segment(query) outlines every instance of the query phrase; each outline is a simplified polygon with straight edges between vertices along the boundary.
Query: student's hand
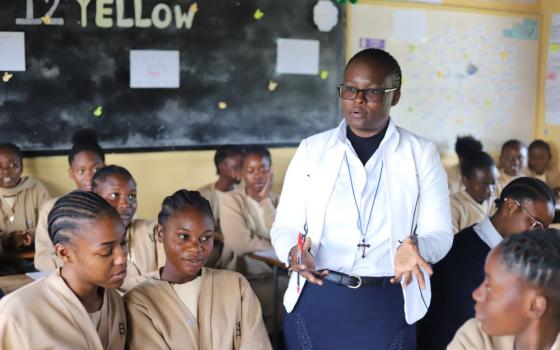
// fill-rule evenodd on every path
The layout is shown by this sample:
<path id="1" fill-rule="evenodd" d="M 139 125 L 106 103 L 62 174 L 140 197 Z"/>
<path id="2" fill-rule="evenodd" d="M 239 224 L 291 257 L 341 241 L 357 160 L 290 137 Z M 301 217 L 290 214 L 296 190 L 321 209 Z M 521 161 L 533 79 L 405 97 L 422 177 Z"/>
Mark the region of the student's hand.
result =
<path id="1" fill-rule="evenodd" d="M 261 191 L 258 195 L 260 199 L 259 201 L 265 200 L 265 199 L 269 198 L 272 191 L 273 183 L 273 174 L 272 170 L 268 173 L 268 177 Z"/>
<path id="2" fill-rule="evenodd" d="M 13 232 L 12 233 L 12 246 L 16 249 L 18 249 L 32 245 L 33 241 L 33 237 L 32 236 L 29 232 L 23 231 L 15 231 Z"/>
<path id="3" fill-rule="evenodd" d="M 299 271 L 300 276 L 304 278 L 308 281 L 314 284 L 322 285 L 324 277 L 328 274 L 328 271 L 317 271 L 316 268 L 313 257 L 309 252 L 311 245 L 311 238 L 306 238 L 303 244 L 303 249 L 301 256 L 301 260 L 299 266 L 297 263 L 297 245 L 293 247 L 290 251 L 291 251 L 290 269 L 297 273 Z"/>
<path id="4" fill-rule="evenodd" d="M 428 273 L 431 277 L 433 271 L 429 263 L 424 260 L 420 254 L 417 244 L 412 238 L 406 238 L 397 250 L 395 257 L 395 275 L 391 280 L 392 283 L 400 283 L 402 279 L 404 282 L 404 287 L 408 286 L 412 280 L 412 274 L 415 275 L 421 288 L 425 289 L 425 283 L 424 276 L 422 272 L 422 269 Z"/>

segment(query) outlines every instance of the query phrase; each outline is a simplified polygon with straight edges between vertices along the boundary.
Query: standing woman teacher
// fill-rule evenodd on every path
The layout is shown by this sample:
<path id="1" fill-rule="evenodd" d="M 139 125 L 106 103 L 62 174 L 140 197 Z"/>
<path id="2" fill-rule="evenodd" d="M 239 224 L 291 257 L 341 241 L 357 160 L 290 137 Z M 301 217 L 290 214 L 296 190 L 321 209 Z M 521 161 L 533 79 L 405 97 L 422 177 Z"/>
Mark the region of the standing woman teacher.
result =
<path id="1" fill-rule="evenodd" d="M 398 62 L 387 52 L 377 49 L 366 49 L 353 56 L 345 68 L 344 81 L 338 86 L 344 119 L 337 128 L 310 137 L 302 141 L 288 168 L 275 221 L 271 233 L 272 243 L 278 256 L 293 270 L 284 300 L 287 312 L 285 320 L 286 345 L 288 349 L 415 349 L 415 323 L 426 313 L 430 300 L 429 277 L 431 265 L 445 256 L 452 244 L 449 195 L 446 177 L 435 144 L 396 126 L 389 116 L 390 108 L 399 102 L 402 75 Z M 298 235 L 301 231 L 306 237 L 302 249 L 298 249 Z"/>

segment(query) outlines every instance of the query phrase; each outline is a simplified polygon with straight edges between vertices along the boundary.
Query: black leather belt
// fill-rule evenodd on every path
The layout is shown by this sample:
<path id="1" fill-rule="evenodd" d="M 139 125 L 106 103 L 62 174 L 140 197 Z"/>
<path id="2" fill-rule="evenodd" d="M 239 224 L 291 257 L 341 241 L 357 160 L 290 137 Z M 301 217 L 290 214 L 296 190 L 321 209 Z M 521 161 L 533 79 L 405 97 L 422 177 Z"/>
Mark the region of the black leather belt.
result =
<path id="1" fill-rule="evenodd" d="M 362 277 L 355 275 L 350 275 L 342 273 L 336 271 L 328 270 L 329 274 L 323 279 L 354 289 L 366 286 L 384 287 L 393 285 L 390 281 L 392 277 Z"/>

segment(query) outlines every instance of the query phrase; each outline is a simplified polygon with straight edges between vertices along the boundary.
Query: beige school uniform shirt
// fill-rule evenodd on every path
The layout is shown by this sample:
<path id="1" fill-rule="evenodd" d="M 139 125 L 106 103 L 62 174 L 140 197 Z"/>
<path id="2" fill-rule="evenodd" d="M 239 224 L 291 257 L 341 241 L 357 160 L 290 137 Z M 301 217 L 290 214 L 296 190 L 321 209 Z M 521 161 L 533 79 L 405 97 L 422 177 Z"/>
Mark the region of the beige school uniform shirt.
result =
<path id="1" fill-rule="evenodd" d="M 134 219 L 127 230 L 128 248 L 127 278 L 119 290 L 125 291 L 140 283 L 145 279 L 143 275 L 154 271 L 165 264 L 165 254 L 163 248 L 163 244 L 159 243 L 155 235 L 155 228 L 156 222 L 151 220 Z M 50 212 L 57 198 L 54 198 L 46 203 L 42 208 L 35 240 L 36 250 L 34 262 L 37 269 L 46 272 L 52 272 L 63 264 L 54 252 L 54 246 L 48 234 L 47 219 Z"/>
<path id="2" fill-rule="evenodd" d="M 459 192 L 463 189 L 462 178 L 461 172 L 459 163 L 445 169 L 447 175 L 449 192 L 452 194 L 458 192 Z"/>
<path id="3" fill-rule="evenodd" d="M 528 168 L 527 167 L 524 171 L 525 176 L 536 178 L 541 180 L 545 182 L 551 190 L 555 189 L 560 188 L 560 172 L 554 167 L 550 167 L 545 169 L 544 173 L 540 175 L 537 174 Z"/>
<path id="4" fill-rule="evenodd" d="M 490 216 L 494 213 L 495 210 L 494 195 L 480 204 L 475 201 L 466 191 L 462 190 L 462 191 L 455 193 L 451 195 L 451 213 L 452 217 L 453 233 L 456 233 L 467 227 L 482 221 L 485 217 Z"/>
<path id="5" fill-rule="evenodd" d="M 104 290 L 103 302 L 96 328 L 94 326 L 89 314 L 79 299 L 60 276 L 60 270 L 57 270 L 46 277 L 24 287 L 8 295 L 0 300 L 0 349 L 34 350 L 41 349 L 64 349 L 117 350 L 124 349 L 126 338 L 126 315 L 122 299 L 115 290 Z"/>
<path id="6" fill-rule="evenodd" d="M 130 291 L 124 296 L 129 322 L 128 349 L 191 349 L 210 350 L 245 349 L 249 350 L 272 349 L 262 318 L 260 304 L 246 279 L 241 275 L 231 271 L 203 268 L 201 272 L 200 289 L 197 306 L 197 315 L 194 315 L 181 299 L 170 283 L 161 280 L 158 273 Z"/>
<path id="7" fill-rule="evenodd" d="M 216 231 L 220 231 L 220 200 L 224 192 L 216 189 L 215 183 L 211 183 L 199 189 L 198 190 L 203 197 L 209 201 L 211 207 L 215 222 L 216 227 Z"/>
<path id="8" fill-rule="evenodd" d="M 451 343 L 448 345 L 447 350 L 514 350 L 515 336 L 489 336 L 483 333 L 477 320 L 473 318 L 467 321 L 457 332 Z M 550 350 L 560 350 L 560 333 L 559 335 Z"/>
<path id="9" fill-rule="evenodd" d="M 270 231 L 276 212 L 276 208 L 278 201 L 278 197 L 274 194 L 259 203 L 245 193 L 245 187 L 241 187 L 237 189 L 224 194 L 220 203 L 222 232 L 224 237 L 224 250 L 225 254 L 232 253 L 231 261 L 228 265 L 228 268 L 235 270 L 247 276 L 272 273 L 272 269 L 264 262 L 257 261 L 246 256 L 246 254 L 260 251 L 273 249 L 270 239 Z"/>
<path id="10" fill-rule="evenodd" d="M 13 188 L 0 188 L 0 242 L 5 243 L 13 231 L 25 230 L 33 234 L 37 225 L 40 207 L 51 197 L 45 187 L 41 182 L 30 177 L 22 177 L 19 184 Z M 6 246 L 0 244 L 0 255 Z"/>
<path id="11" fill-rule="evenodd" d="M 496 197 L 499 197 L 503 189 L 512 181 L 518 178 L 523 176 L 524 175 L 516 176 L 511 176 L 506 174 L 502 171 L 500 171 L 500 175 L 499 176 L 496 180 Z"/>

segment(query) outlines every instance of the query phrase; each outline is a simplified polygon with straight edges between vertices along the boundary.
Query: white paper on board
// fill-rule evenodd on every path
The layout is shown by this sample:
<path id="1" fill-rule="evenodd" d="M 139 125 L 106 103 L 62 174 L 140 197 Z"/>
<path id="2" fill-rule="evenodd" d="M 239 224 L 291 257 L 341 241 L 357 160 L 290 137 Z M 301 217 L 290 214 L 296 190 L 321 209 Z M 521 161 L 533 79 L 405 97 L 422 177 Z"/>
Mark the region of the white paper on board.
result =
<path id="1" fill-rule="evenodd" d="M 551 29 L 549 39 L 549 43 L 560 43 L 560 13 L 554 13 L 551 17 Z"/>
<path id="2" fill-rule="evenodd" d="M 412 43 L 421 42 L 423 38 L 425 38 L 427 34 L 427 19 L 426 12 L 422 10 L 399 10 L 394 12 L 392 24 L 393 24 L 393 39 L 403 42 L 408 42 Z"/>
<path id="3" fill-rule="evenodd" d="M 25 39 L 24 32 L 0 32 L 0 71 L 26 71 L 25 52 Z"/>
<path id="4" fill-rule="evenodd" d="M 279 74 L 302 74 L 315 75 L 319 74 L 319 50 L 320 46 L 319 41 L 315 40 L 289 39 L 283 39 L 281 38 L 277 40 L 277 59 L 276 72 Z"/>
<path id="5" fill-rule="evenodd" d="M 177 50 L 130 50 L 130 88 L 180 88 L 180 52 Z"/>

